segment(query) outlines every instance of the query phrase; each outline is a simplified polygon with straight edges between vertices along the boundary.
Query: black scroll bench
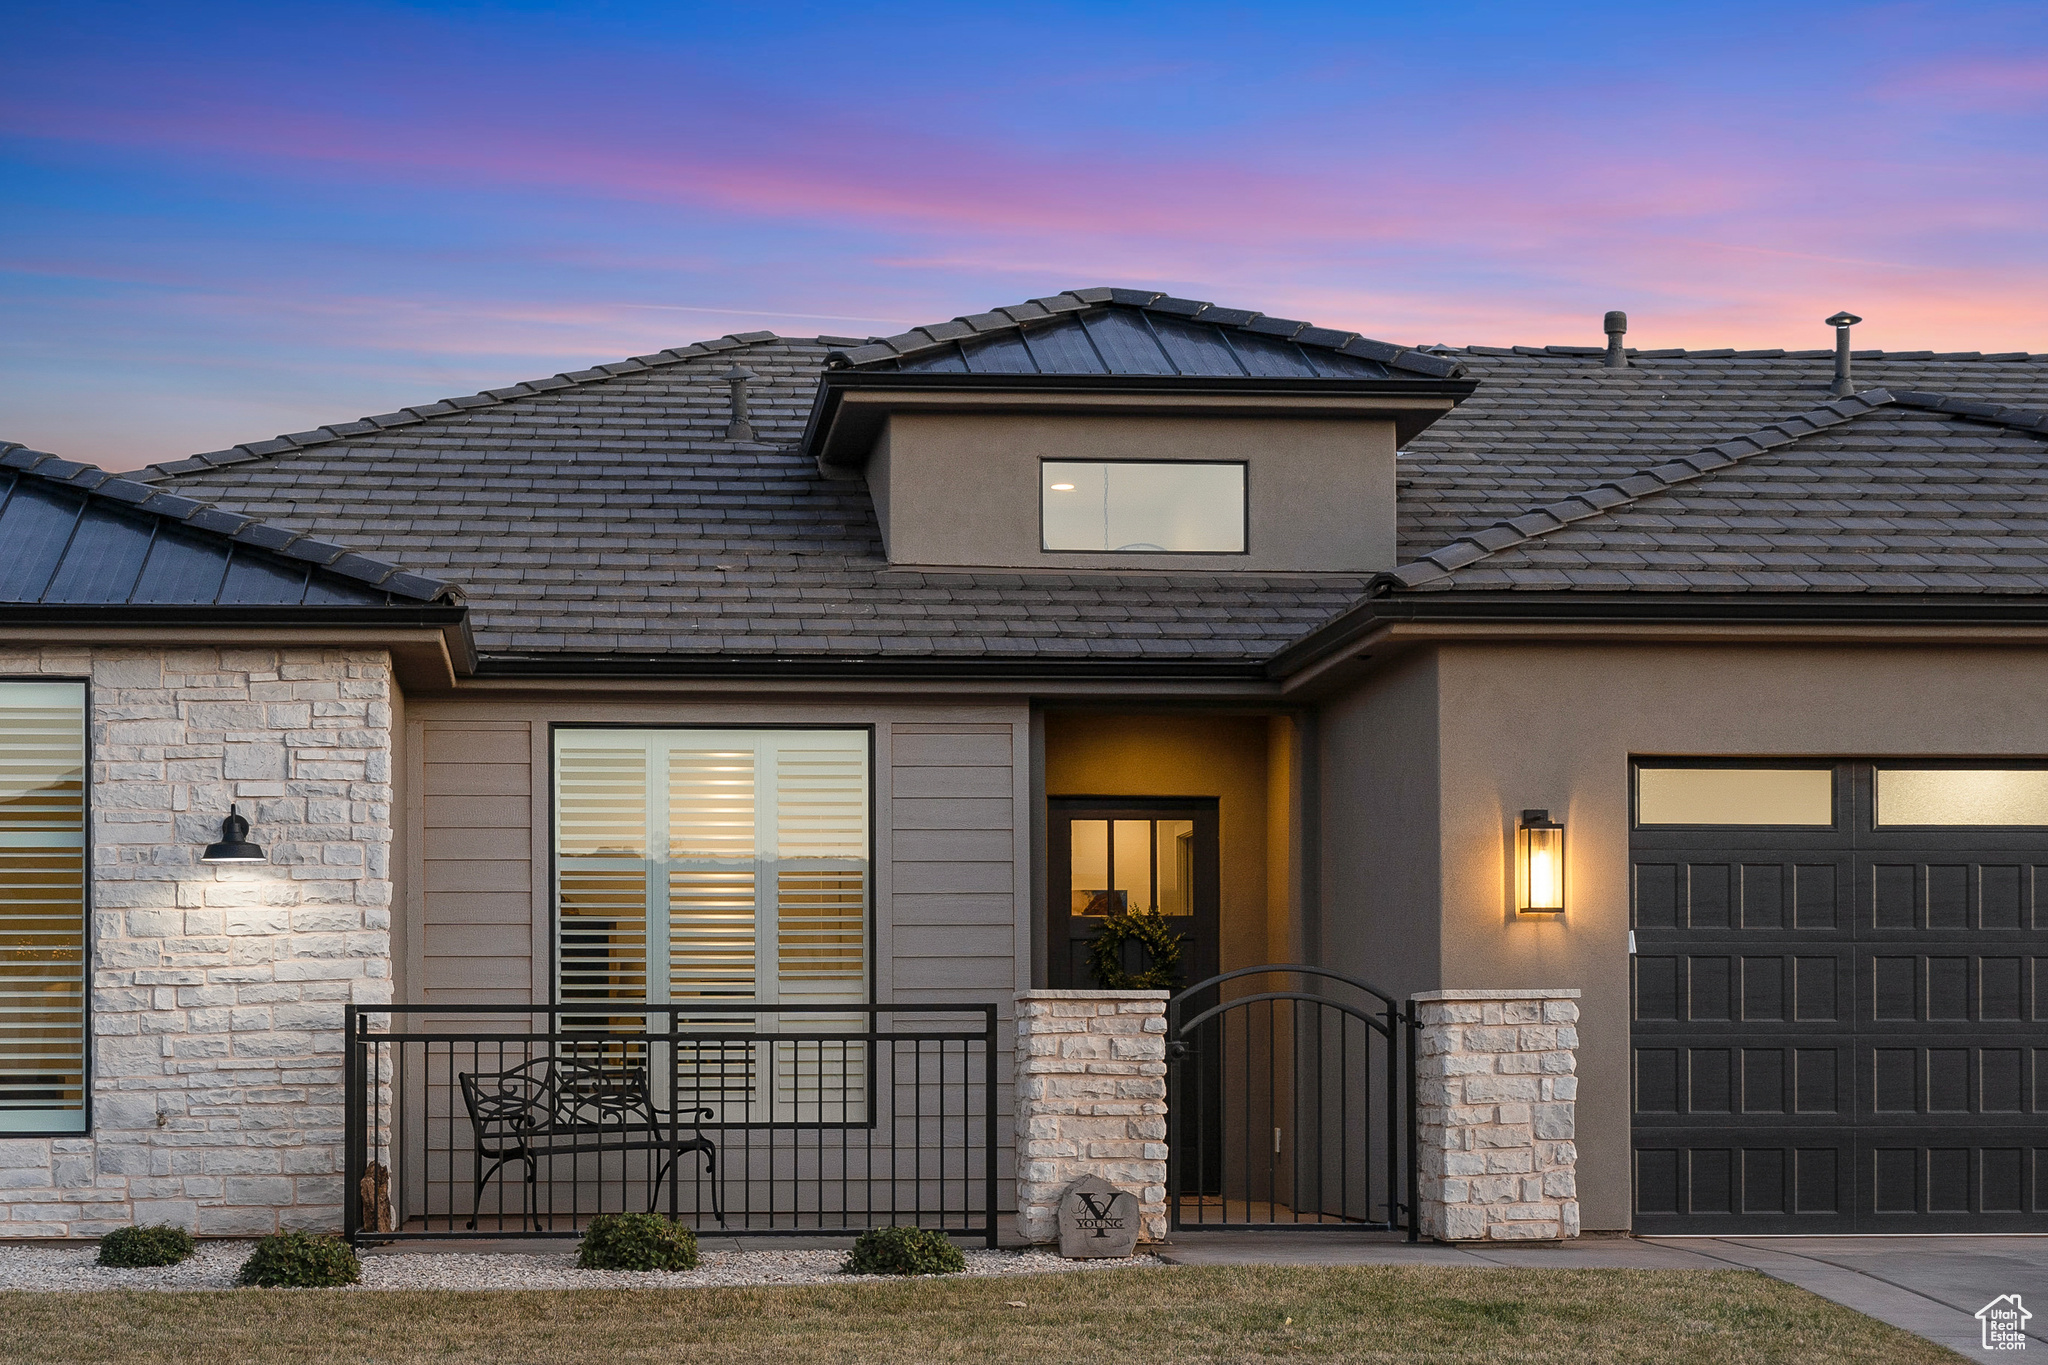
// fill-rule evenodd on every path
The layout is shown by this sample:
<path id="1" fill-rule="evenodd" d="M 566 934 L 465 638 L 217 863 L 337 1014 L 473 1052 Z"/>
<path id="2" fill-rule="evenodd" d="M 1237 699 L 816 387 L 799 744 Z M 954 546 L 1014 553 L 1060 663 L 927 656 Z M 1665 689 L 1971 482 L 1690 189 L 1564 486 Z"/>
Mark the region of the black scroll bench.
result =
<path id="1" fill-rule="evenodd" d="M 609 1066 L 569 1059 L 540 1058 L 501 1072 L 459 1073 L 458 1078 L 473 1132 L 476 1179 L 469 1228 L 476 1229 L 482 1193 L 491 1178 L 512 1161 L 523 1164 L 527 1216 L 536 1219 L 537 1164 L 544 1159 L 638 1151 L 664 1154 L 650 1182 L 649 1214 L 655 1210 L 665 1180 L 683 1154 L 702 1152 L 717 1222 L 724 1223 L 716 1173 L 716 1147 L 698 1125 L 715 1112 L 709 1107 L 680 1108 L 665 1116 L 653 1103 L 645 1067 Z"/>

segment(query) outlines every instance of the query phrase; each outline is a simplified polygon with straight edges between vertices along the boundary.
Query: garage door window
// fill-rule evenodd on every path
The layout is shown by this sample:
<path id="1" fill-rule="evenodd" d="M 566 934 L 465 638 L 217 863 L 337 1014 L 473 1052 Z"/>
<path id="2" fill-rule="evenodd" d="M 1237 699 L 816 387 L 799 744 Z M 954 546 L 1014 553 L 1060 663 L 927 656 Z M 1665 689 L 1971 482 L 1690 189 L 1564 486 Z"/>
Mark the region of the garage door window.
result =
<path id="1" fill-rule="evenodd" d="M 2048 769 L 1925 768 L 1881 767 L 1876 774 L 1877 824 L 1881 827 L 2017 827 L 2048 826 Z"/>
<path id="2" fill-rule="evenodd" d="M 1644 764 L 1637 768 L 1637 823 L 1639 827 L 1788 826 L 1832 827 L 1834 821 L 1834 772 L 1832 767 L 1777 768 L 1751 767 L 1661 767 Z"/>

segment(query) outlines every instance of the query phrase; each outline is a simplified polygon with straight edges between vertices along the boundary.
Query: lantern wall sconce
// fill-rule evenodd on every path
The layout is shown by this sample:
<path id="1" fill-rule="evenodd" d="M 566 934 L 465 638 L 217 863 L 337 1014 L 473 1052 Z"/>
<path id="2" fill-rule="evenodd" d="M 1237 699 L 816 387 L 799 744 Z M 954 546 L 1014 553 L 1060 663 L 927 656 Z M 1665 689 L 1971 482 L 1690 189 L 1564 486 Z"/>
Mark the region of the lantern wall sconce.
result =
<path id="1" fill-rule="evenodd" d="M 1564 911 L 1564 825 L 1551 820 L 1549 810 L 1524 809 L 1516 834 L 1517 906 L 1518 913 L 1555 914 Z"/>
<path id="2" fill-rule="evenodd" d="M 249 822 L 239 815 L 236 805 L 231 804 L 229 817 L 223 818 L 220 841 L 209 845 L 204 851 L 201 861 L 205 863 L 258 863 L 267 861 L 264 849 L 248 840 Z"/>

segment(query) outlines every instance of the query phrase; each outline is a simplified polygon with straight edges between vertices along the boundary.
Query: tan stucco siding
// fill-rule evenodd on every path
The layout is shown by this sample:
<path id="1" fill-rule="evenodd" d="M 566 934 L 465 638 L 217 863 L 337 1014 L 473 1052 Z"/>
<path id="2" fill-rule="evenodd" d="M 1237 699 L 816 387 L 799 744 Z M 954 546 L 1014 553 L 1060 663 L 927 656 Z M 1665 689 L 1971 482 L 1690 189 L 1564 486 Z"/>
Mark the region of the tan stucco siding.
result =
<path id="1" fill-rule="evenodd" d="M 1050 415 L 916 414 L 893 415 L 868 476 L 892 562 L 907 564 L 1168 570 L 1372 572 L 1394 566 L 1394 423 L 1384 419 Z M 1039 464 L 1043 459 L 1245 461 L 1249 520 L 1246 553 L 1225 555 L 1061 553 L 1041 550 Z"/>

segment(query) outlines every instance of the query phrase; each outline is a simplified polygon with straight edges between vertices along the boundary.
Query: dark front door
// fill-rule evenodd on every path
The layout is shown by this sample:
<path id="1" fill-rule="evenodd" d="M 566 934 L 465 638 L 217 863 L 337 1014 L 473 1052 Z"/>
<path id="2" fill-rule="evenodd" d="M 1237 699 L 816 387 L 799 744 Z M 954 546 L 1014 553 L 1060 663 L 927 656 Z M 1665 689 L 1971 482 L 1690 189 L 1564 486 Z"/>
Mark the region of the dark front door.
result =
<path id="1" fill-rule="evenodd" d="M 1106 915 L 1113 911 L 1156 912 L 1183 938 L 1178 985 L 1201 981 L 1217 973 L 1219 898 L 1217 803 L 1214 798 L 1089 798 L 1053 798 L 1049 826 L 1048 985 L 1054 989 L 1090 989 L 1099 986 L 1088 965 L 1089 948 Z M 1140 948 L 1126 944 L 1124 967 L 1135 972 L 1149 966 Z"/>
<path id="2" fill-rule="evenodd" d="M 2036 981 L 2048 944 L 2048 778 L 2038 769 L 1851 762 L 1709 764 L 1638 762 L 1633 839 L 1635 1231 L 1654 1234 L 1752 1234 L 2048 1232 L 2048 984 Z"/>

